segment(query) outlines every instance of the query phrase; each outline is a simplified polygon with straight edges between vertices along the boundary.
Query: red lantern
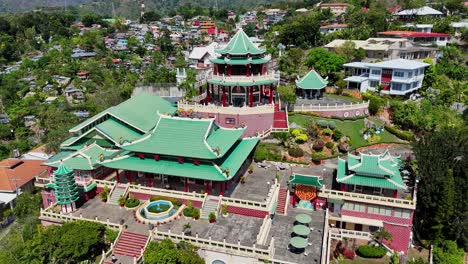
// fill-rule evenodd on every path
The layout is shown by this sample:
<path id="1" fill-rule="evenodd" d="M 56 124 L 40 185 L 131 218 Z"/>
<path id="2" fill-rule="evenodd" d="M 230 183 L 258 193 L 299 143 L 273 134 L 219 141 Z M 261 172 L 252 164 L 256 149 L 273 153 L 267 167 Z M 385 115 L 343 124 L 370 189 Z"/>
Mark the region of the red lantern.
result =
<path id="1" fill-rule="evenodd" d="M 193 161 L 195 165 L 199 165 L 200 163 L 199 159 L 194 159 Z"/>
<path id="2" fill-rule="evenodd" d="M 179 163 L 183 163 L 184 161 L 183 157 L 178 157 L 178 159 L 177 159 Z"/>
<path id="3" fill-rule="evenodd" d="M 155 160 L 158 161 L 160 160 L 160 158 L 159 154 L 155 154 L 154 157 Z"/>
<path id="4" fill-rule="evenodd" d="M 138 157 L 141 159 L 144 159 L 144 154 L 142 153 L 138 153 Z"/>

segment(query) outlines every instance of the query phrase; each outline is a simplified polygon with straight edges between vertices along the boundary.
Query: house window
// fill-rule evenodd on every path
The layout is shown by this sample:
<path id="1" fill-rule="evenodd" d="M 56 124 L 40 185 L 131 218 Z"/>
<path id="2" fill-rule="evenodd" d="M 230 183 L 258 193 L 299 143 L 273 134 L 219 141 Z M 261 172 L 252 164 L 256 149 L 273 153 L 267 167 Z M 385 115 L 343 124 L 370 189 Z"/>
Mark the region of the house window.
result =
<path id="1" fill-rule="evenodd" d="M 394 210 L 394 216 L 396 217 L 408 219 L 411 217 L 411 211 L 406 209 L 402 209 L 396 208 Z"/>
<path id="2" fill-rule="evenodd" d="M 226 124 L 235 124 L 235 118 L 226 118 L 225 121 Z"/>
<path id="3" fill-rule="evenodd" d="M 382 206 L 369 205 L 368 208 L 368 213 L 372 214 L 376 214 L 390 216 L 392 211 L 390 207 Z"/>
<path id="4" fill-rule="evenodd" d="M 413 74 L 412 70 L 411 72 L 408 73 L 408 78 L 412 78 Z"/>
<path id="5" fill-rule="evenodd" d="M 396 77 L 404 77 L 404 72 L 398 71 L 396 71 L 392 74 Z"/>
<path id="6" fill-rule="evenodd" d="M 381 71 L 379 70 L 374 70 L 376 69 L 372 70 L 371 74 L 372 73 L 374 75 L 380 75 L 381 73 Z"/>
<path id="7" fill-rule="evenodd" d="M 392 83 L 392 90 L 401 91 L 402 89 L 402 84 L 398 83 Z"/>
<path id="8" fill-rule="evenodd" d="M 365 212 L 365 206 L 361 204 L 355 203 L 346 202 L 343 206 L 343 209 L 352 211 L 361 212 Z"/>
<path id="9" fill-rule="evenodd" d="M 418 87 L 417 86 L 418 82 L 413 82 L 412 84 L 412 88 Z"/>
<path id="10" fill-rule="evenodd" d="M 375 87 L 379 85 L 379 81 L 370 81 L 370 85 L 369 83 L 370 87 L 376 88 Z"/>

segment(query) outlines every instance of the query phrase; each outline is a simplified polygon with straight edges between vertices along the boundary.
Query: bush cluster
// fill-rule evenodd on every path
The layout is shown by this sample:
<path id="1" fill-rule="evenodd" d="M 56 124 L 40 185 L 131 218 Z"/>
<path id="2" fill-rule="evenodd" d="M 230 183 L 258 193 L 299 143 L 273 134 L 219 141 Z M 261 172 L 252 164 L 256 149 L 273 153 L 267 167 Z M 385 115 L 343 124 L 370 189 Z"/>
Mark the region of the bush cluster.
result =
<path id="1" fill-rule="evenodd" d="M 402 131 L 392 126 L 385 125 L 385 129 L 390 133 L 403 140 L 409 141 L 413 141 L 415 137 L 413 133 L 409 131 Z"/>
<path id="2" fill-rule="evenodd" d="M 280 161 L 282 160 L 282 156 L 278 151 L 276 145 L 275 148 L 268 146 L 269 145 L 260 144 L 255 151 L 254 155 L 254 159 L 257 163 L 258 162 L 266 160 L 273 161 Z"/>
<path id="3" fill-rule="evenodd" d="M 133 208 L 139 205 L 140 203 L 140 201 L 139 200 L 132 196 L 131 196 L 126 200 L 125 205 L 128 208 Z"/>
<path id="4" fill-rule="evenodd" d="M 296 143 L 301 144 L 307 141 L 308 139 L 308 137 L 306 133 L 301 129 L 296 128 L 291 130 L 291 134 L 295 139 Z"/>
<path id="5" fill-rule="evenodd" d="M 302 157 L 304 155 L 304 151 L 300 148 L 298 147 L 295 147 L 288 149 L 288 152 L 290 156 L 298 158 L 296 157 Z"/>
<path id="6" fill-rule="evenodd" d="M 182 205 L 182 201 L 181 201 L 176 198 L 161 196 L 154 196 L 150 198 L 150 200 L 151 202 L 159 200 L 165 200 L 171 202 L 174 206 L 179 207 Z"/>
<path id="7" fill-rule="evenodd" d="M 317 140 L 313 145 L 313 149 L 316 151 L 322 151 L 325 145 L 324 141 L 322 140 Z"/>
<path id="8" fill-rule="evenodd" d="M 337 129 L 335 129 L 333 134 L 333 138 L 335 141 L 339 141 L 343 136 L 343 134 L 341 130 Z"/>
<path id="9" fill-rule="evenodd" d="M 386 253 L 387 251 L 386 249 L 382 247 L 378 247 L 367 245 L 363 245 L 359 247 L 356 252 L 357 254 L 358 255 L 364 258 L 379 258 L 383 257 Z"/>
<path id="10" fill-rule="evenodd" d="M 333 148 L 335 144 L 331 141 L 327 142 L 325 145 L 328 149 L 332 149 Z"/>
<path id="11" fill-rule="evenodd" d="M 195 219 L 198 219 L 200 215 L 200 210 L 197 208 L 190 206 L 185 208 L 184 208 L 183 212 L 184 216 L 189 217 L 191 217 Z"/>

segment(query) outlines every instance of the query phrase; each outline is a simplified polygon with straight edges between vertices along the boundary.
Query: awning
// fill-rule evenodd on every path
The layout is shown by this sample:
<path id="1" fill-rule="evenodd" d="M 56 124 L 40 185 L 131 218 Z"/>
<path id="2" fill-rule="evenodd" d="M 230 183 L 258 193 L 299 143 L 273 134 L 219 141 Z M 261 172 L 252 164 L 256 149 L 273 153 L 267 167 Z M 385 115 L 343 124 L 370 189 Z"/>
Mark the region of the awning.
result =
<path id="1" fill-rule="evenodd" d="M 338 221 L 347 222 L 358 224 L 362 224 L 370 226 L 383 227 L 383 221 L 379 220 L 370 219 L 366 218 L 362 218 L 344 215 L 342 215 L 340 220 Z"/>
<path id="2" fill-rule="evenodd" d="M 289 181 L 290 183 L 307 185 L 310 186 L 321 187 L 323 184 L 323 180 L 321 177 L 317 176 L 309 175 L 293 174 L 290 178 Z"/>
<path id="3" fill-rule="evenodd" d="M 12 201 L 17 197 L 17 194 L 15 193 L 2 193 L 4 192 L 0 193 L 0 203 L 8 204 Z M 20 193 L 21 192 L 18 192 L 18 196 Z"/>

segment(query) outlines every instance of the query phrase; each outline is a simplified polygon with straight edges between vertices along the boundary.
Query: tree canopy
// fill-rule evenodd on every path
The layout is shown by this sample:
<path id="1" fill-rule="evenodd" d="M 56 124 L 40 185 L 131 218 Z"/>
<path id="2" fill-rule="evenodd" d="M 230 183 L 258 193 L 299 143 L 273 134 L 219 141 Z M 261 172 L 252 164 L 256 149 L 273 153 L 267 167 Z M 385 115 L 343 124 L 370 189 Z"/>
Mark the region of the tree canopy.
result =
<path id="1" fill-rule="evenodd" d="M 165 239 L 160 242 L 154 241 L 149 243 L 145 250 L 144 255 L 145 264 L 166 264 L 170 263 L 177 264 L 203 264 L 205 263 L 203 259 L 197 255 L 196 248 L 192 245 L 186 242 L 182 242 L 176 245 L 169 239 Z"/>

